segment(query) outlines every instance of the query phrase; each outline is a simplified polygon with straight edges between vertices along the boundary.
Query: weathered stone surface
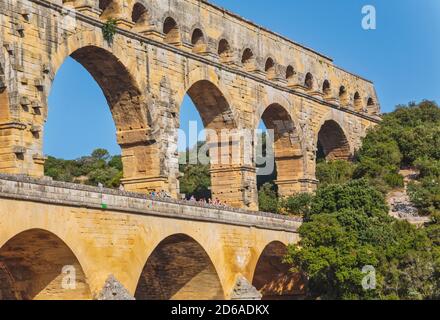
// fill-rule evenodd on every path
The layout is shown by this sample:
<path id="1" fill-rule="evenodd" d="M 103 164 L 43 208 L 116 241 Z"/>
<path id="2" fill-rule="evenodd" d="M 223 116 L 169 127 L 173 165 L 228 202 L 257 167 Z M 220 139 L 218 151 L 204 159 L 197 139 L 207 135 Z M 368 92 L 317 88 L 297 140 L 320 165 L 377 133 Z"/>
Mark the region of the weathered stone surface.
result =
<path id="1" fill-rule="evenodd" d="M 97 300 L 136 300 L 119 281 L 112 275 L 110 275 L 108 279 L 106 281 L 102 290 L 97 297 Z"/>
<path id="2" fill-rule="evenodd" d="M 262 296 L 262 294 L 253 286 L 249 282 L 246 278 L 240 275 L 237 279 L 235 286 L 233 289 L 233 292 L 231 296 L 231 300 L 261 300 Z"/>
<path id="3" fill-rule="evenodd" d="M 124 183 L 127 190 L 141 192 L 167 190 L 175 199 L 179 195 L 177 142 L 180 106 L 186 93 L 191 97 L 199 111 L 206 128 L 218 133 L 223 129 L 257 129 L 262 118 L 276 134 L 275 148 L 280 194 L 285 195 L 314 190 L 316 186 L 315 163 L 317 144 L 320 139 L 330 159 L 348 158 L 359 145 L 368 128 L 378 123 L 380 109 L 373 84 L 334 65 L 332 59 L 258 26 L 232 13 L 200 0 L 153 1 L 123 0 L 102 1 L 94 0 L 1 0 L 0 69 L 0 172 L 43 176 L 42 145 L 44 130 L 35 132 L 33 128 L 43 128 L 48 114 L 47 101 L 56 73 L 66 58 L 70 55 L 89 71 L 105 94 L 117 129 L 117 141 L 121 145 L 124 170 Z M 257 210 L 256 173 L 254 159 L 232 161 L 237 152 L 218 152 L 228 161 L 212 167 L 212 192 L 215 197 L 235 207 Z M 110 17 L 117 20 L 118 30 L 110 43 L 103 38 L 101 27 Z M 250 141 L 240 146 L 239 151 L 252 150 L 254 144 Z M 23 147 L 27 152 L 15 154 L 14 147 Z M 18 121 L 25 126 L 13 127 L 7 125 Z M 210 148 L 211 155 L 218 151 L 218 146 Z M 217 142 L 228 144 L 225 137 Z"/>

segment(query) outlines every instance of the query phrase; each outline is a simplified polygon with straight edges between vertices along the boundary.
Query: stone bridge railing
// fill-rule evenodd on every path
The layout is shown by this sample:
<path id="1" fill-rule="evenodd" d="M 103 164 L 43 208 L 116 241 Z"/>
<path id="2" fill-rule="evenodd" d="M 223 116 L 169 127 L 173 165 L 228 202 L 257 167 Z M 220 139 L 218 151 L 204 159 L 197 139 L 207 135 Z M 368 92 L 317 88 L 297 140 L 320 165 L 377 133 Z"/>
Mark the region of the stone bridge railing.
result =
<path id="1" fill-rule="evenodd" d="M 242 209 L 229 208 L 178 200 L 153 198 L 147 195 L 97 187 L 54 181 L 48 178 L 36 179 L 21 175 L 8 175 L 0 174 L 0 198 L 4 198 L 76 207 L 99 209 L 144 215 L 148 215 L 189 220 L 222 223 L 248 227 L 252 227 L 291 232 L 295 232 L 301 224 L 301 219 L 268 213 L 249 211 Z"/>

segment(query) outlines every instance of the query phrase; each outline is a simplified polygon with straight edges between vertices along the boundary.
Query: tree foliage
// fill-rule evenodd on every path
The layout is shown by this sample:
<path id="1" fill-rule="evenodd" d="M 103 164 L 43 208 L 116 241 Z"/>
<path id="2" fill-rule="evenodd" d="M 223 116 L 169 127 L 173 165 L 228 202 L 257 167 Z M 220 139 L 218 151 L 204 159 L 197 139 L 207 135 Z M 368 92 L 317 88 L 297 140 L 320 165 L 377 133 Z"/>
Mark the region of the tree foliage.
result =
<path id="1" fill-rule="evenodd" d="M 384 122 L 372 129 L 365 138 L 361 149 L 357 152 L 353 163 L 321 162 L 317 163 L 317 175 L 321 183 L 315 196 L 310 199 L 303 214 L 305 221 L 300 230 L 301 241 L 299 246 L 290 246 L 286 262 L 292 265 L 293 271 L 300 271 L 308 277 L 309 294 L 311 298 L 336 299 L 440 299 L 440 214 L 440 170 L 439 145 L 440 110 L 435 103 L 426 101 L 417 105 L 399 106 L 396 111 L 384 117 Z M 389 216 L 384 196 L 391 188 L 403 187 L 403 177 L 399 174 L 400 168 L 415 167 L 420 171 L 419 179 L 409 185 L 409 195 L 422 214 L 431 215 L 432 221 L 423 228 L 417 228 L 404 221 L 397 220 Z M 375 268 L 377 284 L 375 290 L 365 290 L 361 284 L 365 276 L 362 271 L 365 266 L 371 266 Z"/>
<path id="2" fill-rule="evenodd" d="M 69 160 L 59 159 L 49 156 L 45 163 L 45 175 L 51 177 L 57 181 L 80 183 L 97 186 L 100 182 L 106 187 L 113 188 L 118 187 L 123 176 L 122 169 L 122 161 L 120 156 L 111 156 L 107 150 L 103 149 L 97 149 L 93 151 L 91 155 L 74 160 Z"/>
<path id="3" fill-rule="evenodd" d="M 180 170 L 181 174 L 180 183 L 180 192 L 188 198 L 194 197 L 199 200 L 202 199 L 208 200 L 207 199 L 211 198 L 211 189 L 210 166 L 205 164 L 200 163 L 199 159 L 197 156 L 205 143 L 200 141 L 193 149 L 188 149 L 184 152 L 180 154 Z"/>
<path id="4" fill-rule="evenodd" d="M 294 270 L 303 272 L 309 278 L 308 289 L 311 298 L 336 299 L 439 299 L 439 267 L 440 257 L 438 248 L 439 230 L 438 221 L 433 222 L 429 229 L 418 229 L 406 222 L 395 220 L 388 215 L 388 208 L 382 195 L 364 180 L 359 180 L 340 185 L 333 185 L 321 188 L 312 200 L 311 210 L 307 220 L 300 228 L 301 241 L 299 246 L 291 245 L 285 261 L 292 265 Z M 364 266 L 373 266 L 376 271 L 377 287 L 373 290 L 365 290 L 361 284 L 365 275 L 362 271 Z"/>

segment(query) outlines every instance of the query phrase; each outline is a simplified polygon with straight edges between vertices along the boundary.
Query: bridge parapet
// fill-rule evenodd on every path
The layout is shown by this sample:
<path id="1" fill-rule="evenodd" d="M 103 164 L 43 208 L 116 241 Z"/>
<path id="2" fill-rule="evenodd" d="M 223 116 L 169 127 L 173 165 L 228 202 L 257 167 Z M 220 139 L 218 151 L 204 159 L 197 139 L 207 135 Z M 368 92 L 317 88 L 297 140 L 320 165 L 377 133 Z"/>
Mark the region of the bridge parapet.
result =
<path id="1" fill-rule="evenodd" d="M 116 190 L 62 182 L 58 182 L 47 179 L 37 179 L 21 175 L 8 175 L 0 174 L 0 198 L 4 198 L 28 201 L 35 201 L 50 204 L 63 205 L 75 207 L 99 209 L 144 215 L 148 215 L 197 221 L 215 222 L 240 226 L 252 227 L 291 232 L 296 232 L 301 224 L 301 219 L 279 215 L 233 208 L 221 207 L 171 199 L 164 199 L 152 197 L 147 195 Z"/>
<path id="2" fill-rule="evenodd" d="M 260 296 L 252 286 L 266 296 L 295 296 L 303 293 L 302 280 L 296 275 L 292 274 L 282 262 L 288 244 L 294 244 L 299 241 L 298 230 L 301 220 L 258 212 L 196 205 L 172 200 L 154 200 L 144 195 L 51 181 L 46 179 L 34 179 L 24 176 L 0 175 L 0 280 L 0 297 L 15 299 L 106 299 L 115 287 L 124 297 L 140 299 L 233 299 L 248 298 L 249 292 L 253 292 L 256 299 Z M 74 291 L 62 286 L 66 271 L 75 273 L 78 285 Z M 247 285 L 244 291 L 241 284 L 244 278 Z"/>

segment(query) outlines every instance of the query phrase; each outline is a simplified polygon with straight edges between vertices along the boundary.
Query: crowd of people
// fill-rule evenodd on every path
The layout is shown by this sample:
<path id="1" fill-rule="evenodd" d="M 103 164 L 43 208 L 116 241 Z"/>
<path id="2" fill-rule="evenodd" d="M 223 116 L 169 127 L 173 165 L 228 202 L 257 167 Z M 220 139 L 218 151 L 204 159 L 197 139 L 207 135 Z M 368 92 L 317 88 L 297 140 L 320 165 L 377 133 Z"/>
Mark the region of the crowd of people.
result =
<path id="1" fill-rule="evenodd" d="M 182 200 L 192 204 L 198 204 L 202 206 L 206 205 L 224 208 L 228 208 L 229 206 L 228 205 L 217 198 L 213 199 L 212 198 L 206 199 L 207 198 L 202 198 L 198 200 L 195 196 L 191 196 L 190 198 L 183 198 Z M 160 190 L 162 191 L 156 192 L 154 191 L 149 193 L 149 197 L 153 200 L 167 200 L 172 199 L 171 195 L 167 192 L 164 190 Z M 119 190 L 121 191 L 125 191 L 125 189 L 122 184 L 121 186 L 120 184 Z M 98 184 L 99 189 L 100 188 L 104 188 L 102 184 Z"/>
<path id="2" fill-rule="evenodd" d="M 181 200 L 187 202 L 191 204 L 197 204 L 203 206 L 207 205 L 212 206 L 226 208 L 228 207 L 227 204 L 221 201 L 217 198 L 213 199 L 212 198 L 206 199 L 207 198 L 202 198 L 198 200 L 195 196 L 192 196 L 188 198 L 185 197 Z M 167 192 L 163 190 L 159 192 L 151 192 L 148 196 L 153 200 L 167 200 L 172 199 L 171 195 Z"/>
<path id="3" fill-rule="evenodd" d="M 171 195 L 164 190 L 162 190 L 158 192 L 154 192 L 154 191 L 149 194 L 150 198 L 154 200 L 155 199 L 164 200 L 173 198 L 171 196 Z"/>
<path id="4" fill-rule="evenodd" d="M 219 207 L 228 207 L 228 206 L 217 198 L 214 199 L 210 198 L 207 200 L 204 198 L 198 200 L 193 196 L 191 196 L 188 201 L 192 203 L 197 203 L 201 205 L 207 205 Z"/>

